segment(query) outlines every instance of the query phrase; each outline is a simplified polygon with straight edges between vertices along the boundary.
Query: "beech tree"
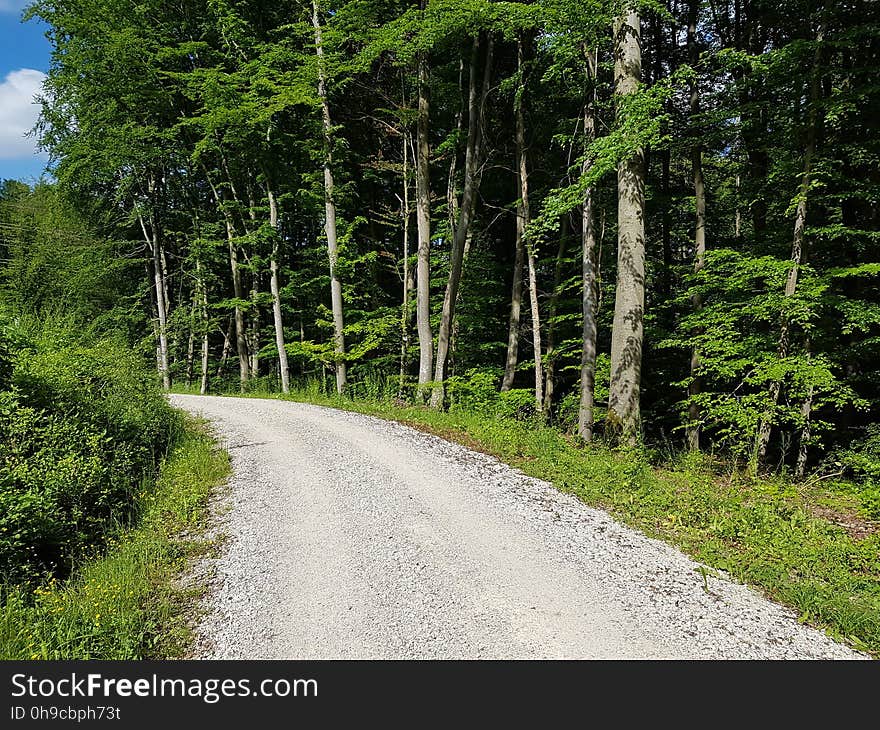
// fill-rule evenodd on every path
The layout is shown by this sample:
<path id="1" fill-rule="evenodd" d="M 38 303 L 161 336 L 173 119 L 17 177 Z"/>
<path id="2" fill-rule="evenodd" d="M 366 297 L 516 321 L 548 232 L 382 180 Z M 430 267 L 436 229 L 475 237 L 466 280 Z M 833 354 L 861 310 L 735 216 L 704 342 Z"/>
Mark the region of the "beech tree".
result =
<path id="1" fill-rule="evenodd" d="M 640 426 L 640 395 L 643 345 L 645 290 L 645 207 L 644 152 L 638 148 L 629 158 L 619 161 L 617 176 L 618 200 L 618 219 L 617 278 L 611 346 L 611 373 L 608 416 L 610 429 L 619 434 L 624 441 L 635 442 Z M 634 7 L 627 7 L 615 23 L 614 74 L 618 114 L 628 114 L 627 99 L 638 92 L 641 75 L 641 40 L 640 15 Z"/>
<path id="2" fill-rule="evenodd" d="M 344 320 L 341 283 L 338 277 L 338 253 L 335 190 L 332 168 L 332 125 L 328 98 L 320 15 L 317 0 L 312 1 L 312 21 L 315 33 L 315 47 L 318 60 L 317 83 L 318 95 L 321 105 L 324 145 L 323 167 L 325 214 L 324 229 L 326 238 L 328 255 L 331 293 L 336 382 L 337 393 L 344 393 L 347 383 L 345 356 Z"/>

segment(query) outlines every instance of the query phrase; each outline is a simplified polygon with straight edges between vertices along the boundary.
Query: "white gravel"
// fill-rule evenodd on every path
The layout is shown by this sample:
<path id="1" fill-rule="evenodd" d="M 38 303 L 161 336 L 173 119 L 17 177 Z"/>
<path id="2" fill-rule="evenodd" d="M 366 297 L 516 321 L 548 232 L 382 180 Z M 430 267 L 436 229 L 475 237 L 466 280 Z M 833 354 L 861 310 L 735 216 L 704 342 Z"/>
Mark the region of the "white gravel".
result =
<path id="1" fill-rule="evenodd" d="M 214 566 L 215 577 L 206 600 L 206 616 L 198 630 L 199 658 L 470 658 L 854 659 L 862 656 L 799 622 L 793 613 L 742 585 L 709 576 L 707 593 L 697 563 L 673 548 L 616 522 L 608 515 L 486 456 L 396 423 L 342 411 L 283 401 L 174 395 L 172 404 L 210 419 L 231 453 L 234 476 L 218 503 L 219 529 L 228 537 Z"/>

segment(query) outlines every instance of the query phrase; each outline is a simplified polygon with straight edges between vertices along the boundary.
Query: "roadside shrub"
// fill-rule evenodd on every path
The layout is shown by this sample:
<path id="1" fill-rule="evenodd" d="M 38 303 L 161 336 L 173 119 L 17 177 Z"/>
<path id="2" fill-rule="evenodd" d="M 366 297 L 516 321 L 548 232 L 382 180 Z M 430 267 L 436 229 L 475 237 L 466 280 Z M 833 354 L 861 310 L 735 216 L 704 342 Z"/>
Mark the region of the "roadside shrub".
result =
<path id="1" fill-rule="evenodd" d="M 175 435 L 157 481 L 147 493 L 136 495 L 139 518 L 135 526 L 115 532 L 99 557 L 80 562 L 66 581 L 50 578 L 35 585 L 0 585 L 0 660 L 177 658 L 184 650 L 191 634 L 188 622 L 180 619 L 194 594 L 178 580 L 182 558 L 210 549 L 210 544 L 195 536 L 205 517 L 207 496 L 228 473 L 228 459 L 196 421 L 189 420 L 182 432 Z"/>
<path id="2" fill-rule="evenodd" d="M 464 375 L 458 375 L 449 377 L 446 384 L 446 390 L 449 401 L 450 410 L 459 410 L 481 412 L 485 413 L 494 411 L 500 399 L 498 384 L 501 372 L 496 369 L 475 369 L 468 370 Z"/>
<path id="3" fill-rule="evenodd" d="M 534 391 L 530 389 L 512 389 L 505 392 L 499 393 L 498 402 L 495 410 L 498 417 L 524 421 L 532 420 L 539 415 L 537 409 Z"/>
<path id="4" fill-rule="evenodd" d="M 2 320 L 0 320 L 0 391 L 7 388 L 11 378 L 13 370 L 13 361 L 12 346 L 9 338 L 4 328 Z"/>
<path id="5" fill-rule="evenodd" d="M 35 581 L 49 574 L 65 576 L 82 553 L 101 545 L 110 529 L 132 520 L 136 494 L 150 485 L 178 420 L 156 387 L 155 380 L 138 355 L 119 342 L 108 340 L 92 346 L 72 345 L 57 346 L 36 339 L 14 353 L 0 349 L 0 362 L 12 363 L 0 394 L 0 582 L 15 583 Z"/>
<path id="6" fill-rule="evenodd" d="M 574 433 L 577 431 L 580 403 L 580 396 L 578 390 L 574 390 L 563 396 L 559 403 L 556 414 L 557 422 L 558 427 L 563 431 L 569 433 Z"/>
<path id="7" fill-rule="evenodd" d="M 451 412 L 479 413 L 486 417 L 497 419 L 530 422 L 542 419 L 535 401 L 534 391 L 530 388 L 517 388 L 504 392 L 500 391 L 501 370 L 497 368 L 469 369 L 463 376 L 451 376 L 447 381 L 447 393 Z"/>
<path id="8" fill-rule="evenodd" d="M 389 377 L 379 368 L 368 366 L 359 366 L 355 365 L 349 370 L 348 395 L 353 398 L 381 401 L 395 397 L 399 382 L 398 378 Z M 335 375 L 334 384 L 331 388 L 335 387 Z"/>

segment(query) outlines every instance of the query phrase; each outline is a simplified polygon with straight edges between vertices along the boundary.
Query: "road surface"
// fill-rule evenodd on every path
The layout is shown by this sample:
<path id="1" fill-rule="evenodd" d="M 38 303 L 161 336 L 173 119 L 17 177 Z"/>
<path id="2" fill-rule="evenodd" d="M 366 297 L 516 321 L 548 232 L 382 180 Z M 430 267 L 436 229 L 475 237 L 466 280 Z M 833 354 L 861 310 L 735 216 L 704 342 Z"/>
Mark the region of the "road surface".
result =
<path id="1" fill-rule="evenodd" d="M 288 401 L 173 395 L 172 404 L 209 419 L 232 457 L 233 477 L 215 505 L 224 546 L 210 567 L 213 575 L 198 633 L 196 657 L 276 659 L 288 658 L 856 658 L 855 653 L 796 621 L 795 616 L 747 587 L 709 576 L 707 592 L 697 564 L 670 546 L 648 538 L 544 483 L 527 477 L 492 458 L 404 426 L 367 416 Z"/>

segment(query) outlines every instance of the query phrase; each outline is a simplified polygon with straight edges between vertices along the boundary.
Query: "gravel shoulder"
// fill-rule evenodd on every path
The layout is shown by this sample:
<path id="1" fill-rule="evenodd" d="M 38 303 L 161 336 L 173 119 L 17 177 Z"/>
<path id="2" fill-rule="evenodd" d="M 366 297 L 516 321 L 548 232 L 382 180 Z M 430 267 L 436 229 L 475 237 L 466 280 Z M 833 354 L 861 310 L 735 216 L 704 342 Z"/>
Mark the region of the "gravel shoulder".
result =
<path id="1" fill-rule="evenodd" d="M 172 395 L 173 405 L 209 419 L 232 457 L 233 477 L 215 505 L 219 531 L 226 537 L 220 554 L 198 570 L 212 569 L 214 578 L 204 602 L 205 616 L 197 631 L 197 658 L 297 659 L 658 658 L 693 659 L 855 659 L 863 656 L 798 622 L 794 614 L 745 586 L 709 575 L 705 580 L 697 563 L 673 548 L 618 523 L 608 515 L 484 455 L 408 427 L 369 416 L 288 401 Z"/>

